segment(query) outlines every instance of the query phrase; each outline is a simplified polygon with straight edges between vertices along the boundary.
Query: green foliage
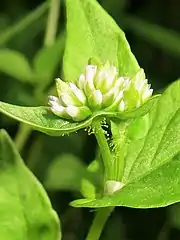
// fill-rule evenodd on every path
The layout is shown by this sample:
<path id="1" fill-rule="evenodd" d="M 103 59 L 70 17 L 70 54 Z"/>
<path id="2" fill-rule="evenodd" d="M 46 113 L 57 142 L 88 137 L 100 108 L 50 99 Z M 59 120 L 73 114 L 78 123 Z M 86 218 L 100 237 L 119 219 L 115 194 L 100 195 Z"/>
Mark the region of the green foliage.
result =
<path id="1" fill-rule="evenodd" d="M 99 59 L 100 62 L 104 63 L 108 61 L 119 68 L 119 74 L 122 76 L 133 76 L 139 69 L 137 62 L 130 50 L 129 44 L 127 42 L 123 32 L 119 28 L 112 18 L 107 14 L 95 0 L 66 0 L 67 12 L 67 36 L 65 52 L 64 57 L 64 73 L 66 81 L 76 81 L 77 79 L 83 71 L 88 61 L 91 57 Z"/>
<path id="2" fill-rule="evenodd" d="M 92 114 L 87 120 L 79 122 L 66 121 L 54 115 L 48 107 L 23 107 L 11 104 L 0 102 L 0 112 L 37 130 L 47 134 L 35 133 L 28 142 L 23 141 L 29 137 L 25 136 L 20 125 L 18 136 L 22 137 L 21 142 L 25 142 L 25 147 L 21 153 L 27 157 L 27 165 L 43 183 L 50 192 L 52 199 L 56 193 L 62 190 L 71 191 L 82 194 L 85 199 L 75 200 L 71 206 L 100 208 L 105 207 L 126 206 L 136 208 L 146 208 L 166 206 L 180 201 L 180 182 L 179 178 L 180 170 L 180 109 L 180 81 L 177 81 L 164 92 L 162 96 L 155 96 L 139 108 L 126 112 L 114 112 L 98 111 Z M 25 57 L 31 53 L 31 47 L 23 54 L 7 49 L 0 49 L 0 71 L 9 76 L 7 86 L 1 85 L 1 92 L 3 100 L 15 104 L 37 106 L 45 100 L 45 106 L 48 101 L 44 90 L 48 90 L 53 79 L 58 71 L 66 40 L 64 59 L 64 80 L 72 82 L 77 80 L 90 59 L 97 65 L 108 61 L 118 68 L 120 76 L 132 77 L 140 68 L 130 49 L 124 34 L 114 21 L 95 0 L 66 0 L 67 20 L 67 35 L 61 33 L 51 46 L 34 49 L 37 53 L 32 62 L 32 68 Z M 11 140 L 4 131 L 0 131 L 0 207 L 0 239 L 57 240 L 61 239 L 58 219 L 42 186 L 25 165 L 16 150 Z M 116 10 L 114 15 L 118 16 L 124 25 L 135 33 L 156 46 L 174 55 L 179 56 L 179 35 L 175 33 L 124 14 L 123 13 L 127 4 L 127 0 L 119 1 L 104 0 L 100 2 L 110 11 Z M 29 26 L 34 22 L 38 21 L 39 29 L 43 27 L 40 21 L 50 2 L 46 2 L 21 21 L 0 35 L 0 44 L 3 44 Z M 80 135 L 67 135 L 82 128 L 87 128 L 89 133 L 95 133 L 99 146 L 97 160 L 91 162 L 88 168 L 78 157 L 84 149 L 84 136 Z M 112 167 L 114 163 L 113 175 L 125 185 L 120 190 L 111 195 L 106 192 L 106 166 Z M 90 235 L 93 240 L 97 239 L 110 212 L 108 208 L 103 210 L 99 209 L 97 217 L 93 224 L 94 230 Z M 119 219 L 115 219 L 112 226 L 106 229 L 104 239 L 108 239 L 115 233 L 120 238 L 125 238 Z M 23 42 L 34 40 L 36 25 L 34 30 L 28 32 L 25 39 L 20 39 L 19 46 Z M 172 215 L 177 218 L 171 219 L 175 228 L 179 228 L 178 217 L 178 204 L 174 214 L 172 207 Z M 60 197 L 57 201 L 60 206 L 58 210 L 61 214 L 61 203 L 68 205 L 60 193 Z M 103 164 L 104 157 L 107 152 L 110 156 L 108 165 Z M 101 130 L 101 137 L 97 138 L 96 122 Z M 65 134 L 68 136 L 55 138 L 47 135 L 60 136 Z M 151 55 L 144 54 L 146 58 L 151 59 Z M 55 27 L 50 33 L 57 32 Z M 10 123 L 5 119 L 7 128 Z M 63 211 L 62 218 L 67 215 Z M 149 69 L 144 63 L 145 69 Z M 148 78 L 152 75 L 148 73 Z M 88 150 L 93 152 L 93 148 Z M 102 156 L 98 156 L 101 151 Z M 85 156 L 89 159 L 89 154 Z M 18 142 L 15 136 L 17 146 Z"/>
<path id="3" fill-rule="evenodd" d="M 0 111 L 8 116 L 13 118 L 24 123 L 28 124 L 34 128 L 45 133 L 58 136 L 70 133 L 86 127 L 90 125 L 95 118 L 107 116 L 111 118 L 127 119 L 137 117 L 146 114 L 150 109 L 159 96 L 158 95 L 152 98 L 139 108 L 136 109 L 130 112 L 122 112 L 124 113 L 116 112 L 109 112 L 101 111 L 94 114 L 88 119 L 79 123 L 75 122 L 70 122 L 62 119 L 51 113 L 50 109 L 47 107 L 23 107 L 10 104 L 2 102 L 0 102 Z"/>
<path id="4" fill-rule="evenodd" d="M 88 172 L 86 167 L 82 164 L 78 158 L 72 155 L 68 154 L 63 154 L 52 161 L 49 167 L 44 180 L 44 184 L 48 189 L 55 190 L 71 190 L 80 191 L 81 187 L 81 182 L 83 178 L 88 178 L 88 180 L 92 180 L 90 179 L 90 175 Z"/>
<path id="5" fill-rule="evenodd" d="M 57 216 L 51 206 L 49 199 L 42 186 L 24 164 L 21 158 L 17 152 L 12 142 L 5 131 L 1 130 L 0 133 L 0 151 L 1 155 L 0 160 L 0 196 L 1 194 L 0 203 L 0 238 L 2 239 L 9 240 L 13 239 L 22 240 L 28 239 L 29 240 L 56 240 L 61 238 L 60 236 L 59 221 Z"/>
<path id="6" fill-rule="evenodd" d="M 33 82 L 34 78 L 33 72 L 26 58 L 21 54 L 17 52 L 7 49 L 4 49 L 0 50 L 0 71 L 5 73 L 23 82 Z"/>
<path id="7" fill-rule="evenodd" d="M 174 30 L 164 28 L 158 25 L 153 24 L 131 16 L 126 16 L 124 20 L 124 23 L 125 27 L 132 30 L 134 34 L 138 35 L 153 44 L 159 48 L 172 54 L 178 57 L 180 57 L 180 35 L 178 32 L 172 31 Z"/>
<path id="8" fill-rule="evenodd" d="M 73 206 L 99 207 L 116 206 L 125 206 L 141 208 L 158 207 L 168 205 L 180 201 L 179 194 L 180 185 L 179 176 L 179 162 L 180 142 L 179 134 L 180 136 L 180 114 L 179 110 L 180 102 L 180 97 L 179 93 L 180 89 L 180 81 L 177 81 L 168 88 L 159 99 L 150 112 L 150 120 L 151 122 L 149 130 L 144 138 L 136 139 L 131 141 L 127 140 L 128 145 L 125 160 L 125 164 L 122 181 L 125 185 L 122 189 L 113 195 L 92 201 L 86 200 L 79 200 L 73 203 Z"/>
<path id="9" fill-rule="evenodd" d="M 39 50 L 39 51 L 35 57 L 34 59 L 34 63 L 35 73 L 38 80 L 40 80 L 39 84 L 43 84 L 43 86 L 44 86 L 48 85 L 51 80 L 52 82 L 53 75 L 56 69 L 56 68 L 60 61 L 64 48 L 65 38 L 65 33 L 61 34 L 60 35 L 52 46 L 45 47 Z"/>
<path id="10" fill-rule="evenodd" d="M 28 14 L 13 25 L 4 30 L 0 35 L 0 45 L 2 45 L 6 43 L 6 42 L 10 40 L 17 34 L 24 30 L 28 29 L 30 25 L 34 23 L 35 22 L 40 20 L 40 18 L 48 8 L 49 6 L 49 2 L 47 1 L 42 4 L 33 11 Z"/>

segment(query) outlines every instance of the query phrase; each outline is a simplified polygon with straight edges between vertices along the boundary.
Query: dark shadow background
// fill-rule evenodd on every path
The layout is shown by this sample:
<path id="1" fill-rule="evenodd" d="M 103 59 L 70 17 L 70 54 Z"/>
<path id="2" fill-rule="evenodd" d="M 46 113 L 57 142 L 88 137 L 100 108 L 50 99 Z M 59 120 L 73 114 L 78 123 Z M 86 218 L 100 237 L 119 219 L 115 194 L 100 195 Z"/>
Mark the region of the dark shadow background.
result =
<path id="1" fill-rule="evenodd" d="M 168 34 L 175 35 L 178 39 L 180 45 L 180 22 L 179 18 L 180 4 L 180 0 L 101 0 L 99 1 L 108 12 L 113 16 L 116 21 L 125 32 L 133 52 L 142 68 L 144 68 L 149 80 L 155 90 L 160 91 L 167 87 L 170 83 L 178 79 L 180 75 L 180 54 L 171 49 L 173 43 L 160 35 L 161 40 L 158 44 L 154 42 L 153 36 L 157 33 L 152 31 L 152 35 L 150 38 L 145 34 L 136 31 L 137 23 L 131 19 L 140 19 L 146 23 L 155 24 L 166 29 Z M 141 210 L 126 208 L 116 208 L 107 224 L 101 239 L 140 240 L 180 240 L 180 218 L 179 203 L 170 207 L 155 209 Z M 76 136 L 65 138 L 53 138 L 34 131 L 30 137 L 21 155 L 26 159 L 31 159 L 33 155 L 31 151 L 31 146 L 37 138 L 40 139 L 39 153 L 36 164 L 32 170 L 39 179 L 43 182 L 44 176 L 53 157 L 62 152 L 71 152 L 80 158 L 88 164 L 94 158 L 96 142 L 93 136 L 88 136 L 83 132 L 79 133 L 80 139 L 75 140 Z M 48 193 L 51 199 L 53 205 L 62 220 L 63 240 L 83 240 L 93 218 L 93 212 L 88 209 L 74 209 L 69 207 L 68 203 L 80 195 L 70 191 L 55 191 L 49 190 Z M 13 49 L 22 53 L 31 61 L 37 51 L 41 48 L 43 41 L 46 18 L 45 14 L 36 23 L 12 38 L 1 47 Z M 0 7 L 0 34 L 22 17 L 43 2 L 39 0 L 1 0 Z M 0 98 L 1 100 L 22 105 L 30 105 L 33 103 L 28 99 L 33 98 L 31 86 L 27 84 L 23 84 L 0 72 Z M 18 130 L 18 123 L 4 116 L 0 115 L 0 128 L 5 128 L 13 138 Z M 65 26 L 65 15 L 64 2 L 62 1 L 59 30 L 62 30 Z M 69 140 L 70 138 L 75 145 L 69 146 Z M 164 41 L 169 47 L 162 47 Z M 145 24 L 144 29 L 149 30 Z"/>

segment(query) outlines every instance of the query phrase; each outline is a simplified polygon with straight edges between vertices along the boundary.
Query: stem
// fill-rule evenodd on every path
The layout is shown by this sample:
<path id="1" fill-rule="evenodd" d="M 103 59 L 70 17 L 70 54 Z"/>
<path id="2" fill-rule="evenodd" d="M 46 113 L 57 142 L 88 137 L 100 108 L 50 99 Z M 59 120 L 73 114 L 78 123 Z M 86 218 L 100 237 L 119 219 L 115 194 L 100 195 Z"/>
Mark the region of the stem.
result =
<path id="1" fill-rule="evenodd" d="M 104 131 L 101 126 L 101 121 L 93 123 L 93 127 L 94 133 L 96 137 L 101 153 L 103 159 L 105 175 L 105 180 L 108 180 L 109 176 L 110 178 L 109 172 L 110 174 L 111 164 L 111 160 L 112 158 L 108 143 L 106 138 L 104 134 Z"/>
<path id="2" fill-rule="evenodd" d="M 16 23 L 11 27 L 4 31 L 3 32 L 0 36 L 0 45 L 1 45 L 8 41 L 15 35 L 27 28 L 28 26 L 34 22 L 39 19 L 44 12 L 45 12 L 47 8 L 48 10 L 49 2 L 46 2 L 44 3 L 38 7 L 33 11 L 31 12 L 26 16 L 22 19 Z"/>
<path id="3" fill-rule="evenodd" d="M 54 40 L 55 40 L 58 23 L 59 12 L 60 6 L 60 0 L 51 0 L 51 3 L 48 17 L 47 24 L 46 32 L 44 40 L 44 45 L 48 46 L 52 44 L 53 44 Z M 21 151 L 26 143 L 27 140 L 32 130 L 29 126 L 22 123 L 21 123 L 17 134 L 15 138 L 15 142 L 18 150 Z M 40 14 L 44 9 L 46 5 L 42 5 L 44 6 L 43 9 L 39 10 L 38 13 Z M 40 87 L 42 93 L 43 89 L 42 86 L 38 86 Z M 35 16 L 37 15 L 40 16 L 37 13 Z M 32 15 L 31 18 L 33 18 Z M 40 13 L 39 12 L 40 10 Z"/>
<path id="4" fill-rule="evenodd" d="M 86 240 L 97 240 L 99 239 L 104 227 L 107 220 L 114 208 L 113 207 L 109 207 L 107 208 L 100 208 L 98 209 L 95 217 L 92 224 L 88 234 Z"/>
<path id="5" fill-rule="evenodd" d="M 49 12 L 48 20 L 47 21 L 47 26 L 45 35 L 44 44 L 45 46 L 49 46 L 53 44 L 55 39 L 57 30 L 59 15 L 60 4 L 60 0 L 51 0 L 51 4 Z"/>
<path id="6" fill-rule="evenodd" d="M 31 133 L 32 129 L 27 125 L 23 123 L 22 122 L 19 126 L 18 132 L 17 133 L 15 137 L 15 143 L 18 150 L 20 152 L 23 148 L 28 138 Z"/>
<path id="7" fill-rule="evenodd" d="M 121 121 L 120 123 L 111 122 L 111 128 L 113 139 L 114 144 L 115 148 L 114 150 L 116 155 L 113 160 L 114 160 L 112 166 L 112 172 L 114 180 L 119 181 L 121 181 L 123 176 L 125 161 L 125 156 L 124 158 L 125 152 L 125 138 L 126 140 L 125 132 L 128 125 L 128 123 L 126 122 Z"/>
<path id="8" fill-rule="evenodd" d="M 42 148 L 43 144 L 41 140 L 42 140 L 42 136 L 40 135 L 38 135 L 36 139 L 35 139 L 33 143 L 30 147 L 28 155 L 26 165 L 27 163 L 28 168 L 33 172 L 36 169 L 38 161 L 40 158 L 42 152 Z"/>

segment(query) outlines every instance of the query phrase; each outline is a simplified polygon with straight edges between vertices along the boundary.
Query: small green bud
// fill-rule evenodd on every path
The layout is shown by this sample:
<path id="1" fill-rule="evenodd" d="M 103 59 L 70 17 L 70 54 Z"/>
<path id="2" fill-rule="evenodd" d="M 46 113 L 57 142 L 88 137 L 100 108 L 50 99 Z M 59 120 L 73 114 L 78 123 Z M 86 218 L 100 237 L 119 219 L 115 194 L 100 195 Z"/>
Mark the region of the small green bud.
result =
<path id="1" fill-rule="evenodd" d="M 96 90 L 94 91 L 93 91 L 88 100 L 88 105 L 89 103 L 90 108 L 96 110 L 101 108 L 102 100 L 102 94 L 100 90 Z"/>
<path id="2" fill-rule="evenodd" d="M 108 180 L 105 185 L 105 187 L 104 191 L 106 195 L 111 195 L 115 193 L 117 191 L 123 188 L 124 186 L 125 185 L 121 182 L 116 181 L 112 180 Z"/>
<path id="3" fill-rule="evenodd" d="M 92 113 L 88 107 L 84 106 L 80 107 L 72 106 L 68 106 L 66 109 L 67 114 L 75 121 L 81 121 L 85 119 L 91 115 Z"/>

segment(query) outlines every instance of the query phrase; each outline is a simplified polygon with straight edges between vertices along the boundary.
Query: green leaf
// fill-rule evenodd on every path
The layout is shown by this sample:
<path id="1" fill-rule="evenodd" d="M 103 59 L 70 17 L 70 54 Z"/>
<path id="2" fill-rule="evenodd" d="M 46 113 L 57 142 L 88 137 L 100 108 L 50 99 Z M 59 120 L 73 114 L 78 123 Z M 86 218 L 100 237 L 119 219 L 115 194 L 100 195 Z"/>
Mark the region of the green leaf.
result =
<path id="1" fill-rule="evenodd" d="M 91 178 L 86 178 L 82 179 L 81 188 L 81 192 L 83 196 L 83 197 L 88 198 L 94 199 L 97 193 L 101 188 L 102 190 L 103 176 L 103 167 L 100 163 L 100 161 L 99 159 L 91 162 L 87 169 L 88 173 L 90 174 Z"/>
<path id="2" fill-rule="evenodd" d="M 132 30 L 134 34 L 138 35 L 142 38 L 158 47 L 158 48 L 162 49 L 167 52 L 171 53 L 179 57 L 180 57 L 180 33 L 176 32 L 171 29 L 167 29 L 162 27 L 155 24 L 150 23 L 132 16 L 125 16 L 123 22 L 126 28 L 130 29 Z"/>
<path id="3" fill-rule="evenodd" d="M 96 58 L 100 60 L 100 62 L 104 63 L 107 61 L 116 66 L 119 67 L 119 74 L 123 76 L 133 76 L 139 69 L 138 64 L 133 55 L 127 42 L 124 34 L 115 22 L 103 9 L 96 0 L 66 0 L 67 12 L 67 38 L 64 59 L 64 72 L 66 81 L 76 81 L 76 80 L 84 70 L 85 66 L 90 58 Z"/>
<path id="4" fill-rule="evenodd" d="M 127 134 L 128 136 L 131 140 L 134 139 L 140 139 L 146 136 L 147 133 L 149 129 L 149 114 L 147 114 L 140 117 L 139 117 L 135 119 L 134 120 L 130 125 L 127 130 Z"/>
<path id="5" fill-rule="evenodd" d="M 91 201 L 87 199 L 85 200 L 77 200 L 71 205 L 75 206 L 94 207 L 117 206 L 126 206 L 140 208 L 145 208 L 165 206 L 176 202 L 180 201 L 180 155 L 177 155 L 180 151 L 180 81 L 177 81 L 168 88 L 159 99 L 150 112 L 150 125 L 149 130 L 144 138 L 132 140 L 129 139 L 129 144 L 125 159 L 125 164 L 122 181 L 125 185 L 122 189 L 113 195 Z"/>
<path id="6" fill-rule="evenodd" d="M 14 239 L 23 240 L 57 240 L 61 239 L 60 232 L 59 221 L 57 216 L 51 205 L 47 195 L 44 190 L 42 186 L 34 176 L 28 169 L 24 164 L 21 158 L 15 148 L 12 142 L 5 131 L 1 130 L 0 133 L 0 155 L 1 153 L 0 162 L 0 196 L 1 194 L 0 203 L 0 239 L 10 240 Z"/>
<path id="7" fill-rule="evenodd" d="M 37 75 L 37 79 L 38 81 L 41 80 L 40 83 L 41 84 L 46 86 L 52 80 L 54 71 L 55 71 L 61 59 L 63 53 L 65 41 L 65 33 L 61 34 L 60 35 L 52 46 L 42 48 L 37 54 L 35 57 L 34 61 L 34 65 L 35 71 Z"/>
<path id="8" fill-rule="evenodd" d="M 155 170 L 150 174 L 144 177 L 143 179 L 137 180 L 127 185 L 122 189 L 118 192 L 115 193 L 111 196 L 107 196 L 101 199 L 92 200 L 88 199 L 82 199 L 74 201 L 71 205 L 75 207 L 88 207 L 95 208 L 99 207 L 116 206 L 126 206 L 136 208 L 152 208 L 166 206 L 180 201 L 180 178 L 179 180 L 180 172 L 180 158 L 177 158 L 166 164 L 161 166 L 159 169 Z"/>
<path id="9" fill-rule="evenodd" d="M 129 112 L 119 113 L 121 112 L 109 112 L 101 111 L 93 114 L 91 117 L 84 121 L 78 122 L 68 121 L 60 118 L 53 114 L 48 107 L 23 107 L 10 104 L 2 102 L 0 102 L 0 111 L 10 117 L 27 124 L 38 130 L 51 135 L 62 135 L 77 131 L 78 130 L 90 126 L 93 120 L 98 117 L 102 117 L 106 116 L 110 118 L 114 118 L 125 119 L 137 117 L 146 114 L 151 108 L 156 101 L 159 96 L 155 96 L 152 98 L 139 108 Z"/>
<path id="10" fill-rule="evenodd" d="M 47 189 L 54 190 L 71 190 L 80 191 L 81 186 L 81 182 L 83 178 L 89 178 L 89 176 L 88 172 L 86 168 L 80 160 L 76 157 L 70 154 L 63 154 L 60 156 L 55 158 L 51 163 L 48 169 L 45 177 L 44 184 L 45 185 Z"/>
<path id="11" fill-rule="evenodd" d="M 8 49 L 1 49 L 0 52 L 0 71 L 5 73 L 23 82 L 33 82 L 34 80 L 34 78 L 32 70 L 26 58 L 21 54 L 12 50 Z"/>

